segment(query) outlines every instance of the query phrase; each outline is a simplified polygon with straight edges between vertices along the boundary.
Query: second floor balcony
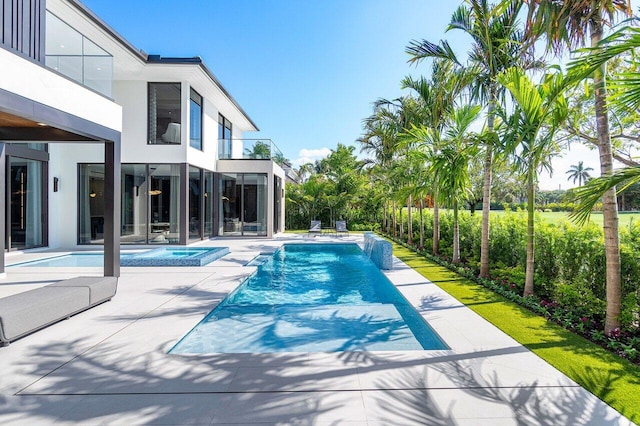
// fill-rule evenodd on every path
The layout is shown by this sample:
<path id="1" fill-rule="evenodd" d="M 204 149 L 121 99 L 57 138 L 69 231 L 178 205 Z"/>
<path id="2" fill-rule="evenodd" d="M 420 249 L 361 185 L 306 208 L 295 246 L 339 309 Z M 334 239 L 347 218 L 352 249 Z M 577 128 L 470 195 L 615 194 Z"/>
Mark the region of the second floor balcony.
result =
<path id="1" fill-rule="evenodd" d="M 218 159 L 223 160 L 244 159 L 271 160 L 280 165 L 285 161 L 285 157 L 272 140 L 268 139 L 220 139 L 218 147 Z"/>

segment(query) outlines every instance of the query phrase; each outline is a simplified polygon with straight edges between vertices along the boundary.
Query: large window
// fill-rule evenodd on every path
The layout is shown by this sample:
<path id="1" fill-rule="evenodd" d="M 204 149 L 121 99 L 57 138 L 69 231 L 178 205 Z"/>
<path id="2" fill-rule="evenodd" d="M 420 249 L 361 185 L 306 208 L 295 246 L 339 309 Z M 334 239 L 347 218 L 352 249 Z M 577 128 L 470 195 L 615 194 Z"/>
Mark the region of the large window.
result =
<path id="1" fill-rule="evenodd" d="M 144 164 L 122 164 L 121 169 L 121 186 L 122 190 L 121 199 L 121 243 L 130 243 L 145 244 L 147 241 L 148 220 L 147 222 L 148 202 L 148 194 L 149 188 L 147 176 L 147 166 Z"/>
<path id="2" fill-rule="evenodd" d="M 113 67 L 113 59 L 111 55 L 54 15 L 47 11 L 46 16 L 46 46 L 45 65 L 78 82 L 107 96 L 112 96 Z"/>
<path id="3" fill-rule="evenodd" d="M 151 219 L 149 241 L 151 243 L 178 243 L 180 230 L 179 224 L 180 216 L 180 164 L 150 164 L 150 215 Z"/>
<path id="4" fill-rule="evenodd" d="M 181 144 L 181 83 L 148 83 L 148 144 Z"/>
<path id="5" fill-rule="evenodd" d="M 44 242 L 44 191 L 46 175 L 44 162 L 40 161 L 15 157 L 8 157 L 10 180 L 8 189 L 10 207 L 8 211 L 8 221 L 10 225 L 10 230 L 8 234 L 10 238 L 9 249 L 19 249 L 43 246 Z"/>
<path id="6" fill-rule="evenodd" d="M 203 188 L 202 182 L 201 169 L 191 166 L 189 168 L 189 239 L 201 239 L 202 235 L 202 230 L 201 226 L 202 222 L 202 186 Z"/>
<path id="7" fill-rule="evenodd" d="M 202 150 L 202 108 L 203 98 L 195 90 L 191 89 L 190 94 L 190 146 L 197 149 Z"/>
<path id="8" fill-rule="evenodd" d="M 98 243 L 104 243 L 105 202 L 104 195 L 104 181 L 105 173 L 103 164 L 81 164 L 79 167 L 79 180 L 78 184 L 79 204 L 79 237 L 78 239 L 80 244 Z"/>
<path id="9" fill-rule="evenodd" d="M 219 114 L 218 121 L 218 128 L 219 150 L 219 159 L 228 159 L 232 158 L 232 125 L 223 115 Z"/>
<path id="10" fill-rule="evenodd" d="M 221 174 L 220 179 L 220 226 L 222 235 L 229 236 L 235 235 L 250 236 L 267 236 L 267 212 L 268 200 L 267 195 L 268 183 L 267 174 L 244 174 Z"/>
<path id="11" fill-rule="evenodd" d="M 122 192 L 121 197 L 121 243 L 142 244 L 157 244 L 178 243 L 180 234 L 179 228 L 180 212 L 180 164 L 123 164 L 121 175 Z M 103 244 L 105 203 L 104 196 L 104 164 L 80 164 L 78 189 L 79 207 L 79 236 L 78 240 L 80 244 Z"/>

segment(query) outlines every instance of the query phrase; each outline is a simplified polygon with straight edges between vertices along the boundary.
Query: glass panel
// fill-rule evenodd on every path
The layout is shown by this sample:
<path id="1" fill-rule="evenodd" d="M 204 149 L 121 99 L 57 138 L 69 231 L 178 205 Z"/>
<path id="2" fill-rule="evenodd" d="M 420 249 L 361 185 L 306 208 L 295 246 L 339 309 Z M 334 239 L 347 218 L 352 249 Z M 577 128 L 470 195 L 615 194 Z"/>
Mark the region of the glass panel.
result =
<path id="1" fill-rule="evenodd" d="M 89 56 L 111 56 L 107 52 L 94 43 L 90 40 L 86 38 L 83 38 L 83 54 Z"/>
<path id="2" fill-rule="evenodd" d="M 109 56 L 86 56 L 83 58 L 84 62 L 84 84 L 88 87 L 108 96 L 112 96 L 113 64 L 113 59 Z"/>
<path id="3" fill-rule="evenodd" d="M 46 39 L 45 43 L 46 55 L 76 55 L 81 56 L 83 53 L 82 35 L 67 24 L 51 13 L 47 11 L 46 16 Z"/>
<path id="4" fill-rule="evenodd" d="M 46 66 L 55 70 L 77 82 L 82 83 L 83 79 L 82 67 L 83 63 L 82 56 L 46 56 L 45 61 Z"/>
<path id="5" fill-rule="evenodd" d="M 149 192 L 150 204 L 150 215 L 151 219 L 149 237 L 149 242 L 153 244 L 158 243 L 179 243 L 180 197 L 180 165 L 176 164 L 168 165 L 156 165 L 152 164 L 150 167 L 150 188 Z"/>
<path id="6" fill-rule="evenodd" d="M 45 143 L 29 143 L 25 145 L 23 145 L 30 149 L 41 151 L 47 151 L 47 144 Z"/>
<path id="7" fill-rule="evenodd" d="M 191 88 L 190 107 L 190 146 L 197 149 L 202 150 L 202 97 Z"/>
<path id="8" fill-rule="evenodd" d="M 113 59 L 111 55 L 54 15 L 47 11 L 46 18 L 46 48 L 45 65 L 78 82 L 107 96 L 112 96 L 113 64 Z"/>
<path id="9" fill-rule="evenodd" d="M 145 244 L 147 241 L 147 232 L 148 212 L 147 208 L 148 192 L 148 181 L 146 177 L 146 165 L 142 164 L 122 164 L 121 181 L 122 194 L 121 201 L 121 243 Z"/>
<path id="10" fill-rule="evenodd" d="M 282 180 L 278 177 L 274 175 L 274 213 L 273 228 L 273 232 L 276 233 L 280 231 L 280 219 L 282 211 L 281 212 L 282 204 Z"/>
<path id="11" fill-rule="evenodd" d="M 43 163 L 39 161 L 10 157 L 10 213 L 11 221 L 10 226 L 11 248 L 25 248 L 43 246 L 43 213 L 42 209 L 44 192 L 43 187 Z"/>
<path id="12" fill-rule="evenodd" d="M 241 230 L 241 203 L 242 175 L 230 174 L 222 174 L 220 177 L 220 191 L 221 197 L 219 206 L 220 216 L 220 230 L 219 234 L 227 236 L 236 235 L 242 235 Z"/>
<path id="13" fill-rule="evenodd" d="M 181 83 L 149 83 L 148 90 L 149 125 L 148 130 L 149 133 L 148 138 L 148 144 L 181 144 Z"/>
<path id="14" fill-rule="evenodd" d="M 243 202 L 244 208 L 243 236 L 263 236 L 267 235 L 266 223 L 267 223 L 267 174 L 244 174 Z"/>
<path id="15" fill-rule="evenodd" d="M 219 113 L 218 128 L 219 150 L 219 159 L 228 159 L 232 158 L 232 132 L 231 130 L 232 126 L 230 122 L 223 116 Z"/>
<path id="16" fill-rule="evenodd" d="M 200 169 L 195 167 L 190 166 L 189 169 L 189 239 L 200 239 L 202 236 L 201 229 L 202 201 L 201 203 L 202 185 Z"/>
<path id="17" fill-rule="evenodd" d="M 105 208 L 104 197 L 104 164 L 80 164 L 80 168 L 78 188 L 79 196 L 79 244 L 103 243 L 104 233 L 104 212 Z"/>
<path id="18" fill-rule="evenodd" d="M 204 236 L 209 237 L 214 236 L 214 203 L 215 199 L 214 194 L 214 172 L 205 171 L 204 176 L 205 176 L 204 211 L 205 228 L 204 231 L 205 232 Z"/>

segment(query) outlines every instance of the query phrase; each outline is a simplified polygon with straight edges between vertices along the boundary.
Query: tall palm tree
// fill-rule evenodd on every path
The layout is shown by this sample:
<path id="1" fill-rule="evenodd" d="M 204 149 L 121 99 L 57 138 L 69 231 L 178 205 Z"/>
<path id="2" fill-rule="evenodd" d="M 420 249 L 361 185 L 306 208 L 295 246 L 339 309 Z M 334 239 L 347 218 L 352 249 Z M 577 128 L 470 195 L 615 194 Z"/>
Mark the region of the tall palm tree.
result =
<path id="1" fill-rule="evenodd" d="M 469 131 L 470 127 L 480 112 L 480 106 L 465 105 L 454 112 L 450 120 L 446 133 L 446 143 L 436 154 L 432 160 L 432 170 L 441 190 L 440 194 L 441 200 L 447 203 L 453 210 L 453 253 L 452 258 L 453 262 L 460 262 L 459 233 L 459 207 L 467 198 L 471 184 L 469 172 L 470 161 L 477 152 Z"/>
<path id="2" fill-rule="evenodd" d="M 558 53 L 584 46 L 589 39 L 591 47 L 596 47 L 602 39 L 605 27 L 613 23 L 617 11 L 631 14 L 630 0 L 568 0 L 564 1 L 542 0 L 528 0 L 529 7 L 528 32 L 533 38 L 544 36 L 548 43 L 549 48 Z M 605 332 L 609 333 L 620 326 L 621 294 L 621 274 L 616 187 L 611 187 L 603 196 L 603 225 L 605 240 L 607 308 L 606 307 Z M 610 176 L 613 171 L 613 157 L 607 104 L 606 69 L 606 61 L 593 69 L 593 91 L 595 99 L 595 111 L 601 176 Z"/>
<path id="3" fill-rule="evenodd" d="M 421 107 L 414 116 L 415 120 L 410 123 L 417 128 L 423 126 L 432 129 L 426 138 L 416 139 L 411 137 L 411 132 L 405 132 L 404 143 L 418 150 L 426 150 L 430 154 L 437 152 L 445 125 L 455 107 L 457 100 L 469 84 L 470 75 L 456 69 L 454 64 L 449 60 L 437 59 L 432 64 L 430 80 L 423 77 L 417 80 L 406 76 L 401 83 L 403 89 L 411 89 L 419 99 Z M 440 230 L 439 221 L 439 205 L 438 186 L 436 181 L 434 185 L 428 184 L 433 194 L 433 232 L 432 251 L 434 255 L 439 253 Z M 428 142 L 431 146 L 425 148 L 424 143 Z"/>
<path id="4" fill-rule="evenodd" d="M 584 167 L 584 161 L 579 161 L 577 165 L 572 165 L 566 174 L 569 174 L 567 180 L 573 180 L 574 185 L 578 180 L 578 186 L 582 186 L 583 182 L 586 183 L 590 177 L 589 171 L 593 171 L 594 169 L 590 167 Z"/>
<path id="5" fill-rule="evenodd" d="M 554 140 L 555 133 L 568 114 L 567 102 L 563 95 L 567 83 L 560 72 L 546 74 L 540 84 L 536 85 L 525 75 L 524 71 L 518 68 L 512 68 L 501 74 L 497 80 L 510 91 L 515 106 L 514 112 L 505 118 L 505 140 L 508 151 L 513 153 L 518 167 L 526 177 L 528 219 L 527 224 L 526 263 L 524 297 L 534 293 L 535 239 L 534 214 L 536 181 L 538 169 L 544 167 L 550 170 L 550 157 L 559 150 Z"/>
<path id="6" fill-rule="evenodd" d="M 472 97 L 486 107 L 487 115 L 487 133 L 484 160 L 483 207 L 480 269 L 480 276 L 489 277 L 489 221 L 494 150 L 493 142 L 497 141 L 495 130 L 495 111 L 497 106 L 502 103 L 504 91 L 497 80 L 497 76 L 503 71 L 513 66 L 519 65 L 526 68 L 536 63 L 527 59 L 525 52 L 526 46 L 522 43 L 523 35 L 518 26 L 518 16 L 523 4 L 521 0 L 503 0 L 494 6 L 489 4 L 488 0 L 465 0 L 464 4 L 455 11 L 448 26 L 447 31 L 455 29 L 462 31 L 472 37 L 472 46 L 469 55 L 468 68 L 474 76 L 472 88 Z M 410 62 L 418 62 L 427 58 L 442 58 L 461 65 L 447 41 L 441 41 L 439 45 L 423 40 L 412 41 L 406 50 L 411 56 Z"/>

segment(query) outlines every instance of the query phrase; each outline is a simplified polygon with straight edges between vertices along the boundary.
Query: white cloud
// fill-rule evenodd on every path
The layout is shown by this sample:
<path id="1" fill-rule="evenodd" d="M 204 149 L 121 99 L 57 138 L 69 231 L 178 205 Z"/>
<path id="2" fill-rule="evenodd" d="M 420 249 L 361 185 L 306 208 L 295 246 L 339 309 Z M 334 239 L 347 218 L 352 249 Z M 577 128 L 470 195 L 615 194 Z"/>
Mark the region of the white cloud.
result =
<path id="1" fill-rule="evenodd" d="M 299 151 L 298 158 L 292 160 L 292 165 L 296 168 L 304 164 L 309 163 L 313 163 L 317 160 L 327 157 L 331 153 L 331 149 L 326 147 L 318 149 L 308 149 L 304 148 Z"/>

